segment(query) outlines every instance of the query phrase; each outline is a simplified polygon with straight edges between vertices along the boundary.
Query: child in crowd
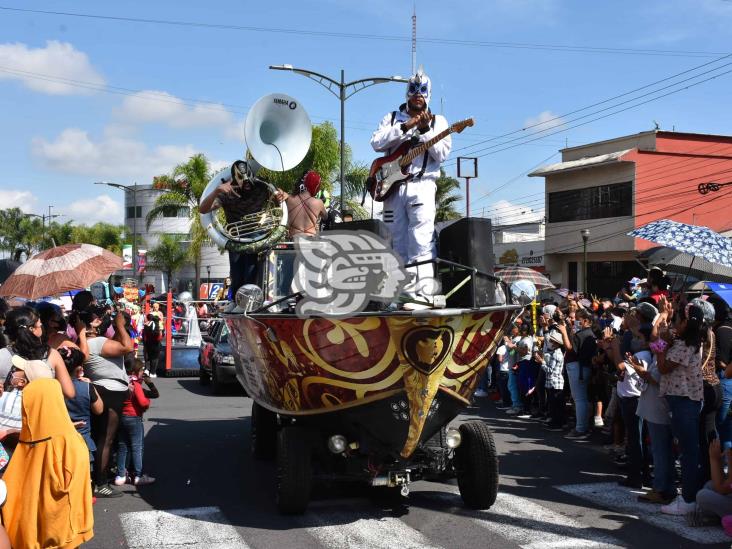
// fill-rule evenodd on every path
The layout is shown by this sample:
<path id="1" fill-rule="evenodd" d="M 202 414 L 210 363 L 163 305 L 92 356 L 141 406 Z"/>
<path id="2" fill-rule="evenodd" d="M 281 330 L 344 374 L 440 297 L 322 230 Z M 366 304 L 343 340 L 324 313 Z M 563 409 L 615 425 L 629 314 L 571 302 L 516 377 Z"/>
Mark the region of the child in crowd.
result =
<path id="1" fill-rule="evenodd" d="M 104 412 L 104 405 L 102 399 L 98 394 L 95 388 L 88 379 L 83 377 L 83 371 L 84 355 L 78 348 L 61 346 L 58 351 L 64 362 L 76 392 L 74 399 L 64 399 L 72 422 L 85 441 L 90 453 L 90 461 L 93 470 L 94 454 L 96 447 L 91 435 L 91 414 L 100 415 Z"/>
<path id="2" fill-rule="evenodd" d="M 130 391 L 128 397 L 123 406 L 122 415 L 118 433 L 117 473 L 114 483 L 119 486 L 129 483 L 139 486 L 153 483 L 156 479 L 143 473 L 144 432 L 143 419 L 143 414 L 149 407 L 151 398 L 159 398 L 159 393 L 148 375 L 144 375 L 144 363 L 137 358 L 128 370 Z M 127 470 L 128 453 L 131 457 L 133 471 Z M 147 385 L 148 389 L 142 387 L 143 382 Z"/>
<path id="3" fill-rule="evenodd" d="M 564 380 L 563 376 L 564 356 L 562 345 L 563 341 L 562 335 L 557 331 L 551 331 L 546 339 L 547 351 L 543 353 L 535 352 L 535 359 L 540 365 L 545 374 L 545 384 L 547 395 L 550 419 L 548 429 L 554 431 L 562 431 L 565 421 Z"/>

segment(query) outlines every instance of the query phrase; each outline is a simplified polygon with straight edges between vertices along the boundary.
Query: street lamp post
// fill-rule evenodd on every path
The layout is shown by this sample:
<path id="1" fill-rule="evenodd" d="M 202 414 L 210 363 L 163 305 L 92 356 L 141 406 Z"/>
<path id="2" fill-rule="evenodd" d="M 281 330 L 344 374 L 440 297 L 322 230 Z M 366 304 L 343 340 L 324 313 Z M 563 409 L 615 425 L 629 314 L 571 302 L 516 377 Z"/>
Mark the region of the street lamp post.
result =
<path id="1" fill-rule="evenodd" d="M 123 190 L 132 193 L 132 210 L 133 214 L 132 219 L 133 219 L 132 238 L 132 265 L 133 277 L 137 276 L 136 261 L 137 246 L 136 237 L 137 202 L 136 198 L 137 194 L 137 184 L 129 185 L 124 185 L 112 182 L 102 181 L 94 182 L 95 185 L 105 185 Z"/>
<path id="2" fill-rule="evenodd" d="M 48 205 L 48 211 L 49 211 L 48 215 L 44 214 L 24 213 L 23 215 L 27 217 L 34 217 L 42 219 L 42 237 L 45 242 L 46 236 L 46 220 L 48 220 L 48 226 L 50 229 L 50 223 L 52 219 L 63 216 L 63 214 L 51 214 L 52 205 Z"/>
<path id="3" fill-rule="evenodd" d="M 356 93 L 373 85 L 390 82 L 408 83 L 408 80 L 398 75 L 390 77 L 373 77 L 356 80 L 345 83 L 344 70 L 340 70 L 340 82 L 322 74 L 306 69 L 296 68 L 289 64 L 283 65 L 271 65 L 270 69 L 275 70 L 290 71 L 307 77 L 319 83 L 339 99 L 340 103 L 340 170 L 339 174 L 340 184 L 340 209 L 343 210 L 344 198 L 345 145 L 345 101 Z"/>
<path id="4" fill-rule="evenodd" d="M 580 231 L 583 241 L 583 292 L 587 295 L 588 291 L 587 286 L 587 246 L 590 233 L 590 229 L 583 229 Z"/>

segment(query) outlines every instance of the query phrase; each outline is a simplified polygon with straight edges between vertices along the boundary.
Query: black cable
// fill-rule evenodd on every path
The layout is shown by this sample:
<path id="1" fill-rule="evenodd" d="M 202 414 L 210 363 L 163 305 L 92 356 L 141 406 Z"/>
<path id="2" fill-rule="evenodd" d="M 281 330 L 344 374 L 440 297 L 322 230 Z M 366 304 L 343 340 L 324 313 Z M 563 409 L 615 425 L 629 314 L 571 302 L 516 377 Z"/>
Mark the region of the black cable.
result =
<path id="1" fill-rule="evenodd" d="M 411 37 L 394 35 L 382 35 L 325 31 L 315 31 L 303 29 L 251 26 L 159 19 L 101 15 L 75 12 L 68 12 L 0 6 L 0 10 L 15 12 L 40 14 L 135 23 L 142 23 L 164 25 L 255 32 L 264 32 L 313 36 L 405 42 L 411 42 Z M 722 55 L 722 52 L 621 48 L 524 43 L 516 42 L 495 42 L 459 39 L 419 37 L 422 43 L 499 48 L 528 49 L 582 53 L 684 57 L 706 57 Z"/>
<path id="2" fill-rule="evenodd" d="M 569 116 L 632 94 L 689 73 L 710 65 L 714 64 L 731 56 L 732 54 L 728 54 L 709 62 L 699 65 L 645 85 L 612 97 L 566 113 L 554 117 L 501 135 L 494 136 L 482 142 L 485 143 L 513 135 L 540 126 L 564 119 Z M 477 143 L 456 149 L 454 152 L 475 146 L 480 143 Z M 550 129 L 557 127 L 553 125 Z M 682 81 L 673 85 L 683 82 Z"/>

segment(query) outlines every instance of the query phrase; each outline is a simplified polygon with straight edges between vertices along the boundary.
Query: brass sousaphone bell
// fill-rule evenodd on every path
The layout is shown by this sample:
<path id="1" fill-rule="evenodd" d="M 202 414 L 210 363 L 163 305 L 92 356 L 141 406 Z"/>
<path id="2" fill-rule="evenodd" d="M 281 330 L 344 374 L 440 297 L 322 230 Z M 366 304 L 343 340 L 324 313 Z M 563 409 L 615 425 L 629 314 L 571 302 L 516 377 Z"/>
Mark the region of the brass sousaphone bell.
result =
<path id="1" fill-rule="evenodd" d="M 202 194 L 201 202 L 220 184 L 228 180 L 255 179 L 260 166 L 272 171 L 285 171 L 293 168 L 301 162 L 309 150 L 312 134 L 311 122 L 304 108 L 293 98 L 284 94 L 270 94 L 259 99 L 252 107 L 247 115 L 245 123 L 245 140 L 248 148 L 247 161 L 238 160 L 229 168 L 224 169 L 213 176 Z M 270 199 L 262 211 L 247 215 L 239 220 L 228 220 L 224 224 L 217 212 L 200 214 L 201 223 L 214 243 L 221 248 L 247 253 L 256 252 L 274 244 L 285 236 L 287 229 L 287 208 L 278 204 L 274 197 L 276 190 L 271 184 L 257 179 L 256 184 L 266 185 L 270 192 Z"/>

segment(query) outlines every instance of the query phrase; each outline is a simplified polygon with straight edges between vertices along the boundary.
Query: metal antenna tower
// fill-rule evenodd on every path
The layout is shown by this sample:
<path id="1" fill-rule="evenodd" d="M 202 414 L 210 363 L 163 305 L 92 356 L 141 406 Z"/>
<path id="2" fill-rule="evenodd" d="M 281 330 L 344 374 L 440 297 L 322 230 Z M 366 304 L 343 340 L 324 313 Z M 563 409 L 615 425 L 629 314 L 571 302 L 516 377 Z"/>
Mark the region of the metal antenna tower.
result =
<path id="1" fill-rule="evenodd" d="M 417 37 L 416 32 L 417 26 L 416 5 L 416 1 L 413 5 L 412 26 L 412 68 L 411 73 L 412 75 L 416 74 L 417 68 L 416 62 L 417 42 Z"/>

